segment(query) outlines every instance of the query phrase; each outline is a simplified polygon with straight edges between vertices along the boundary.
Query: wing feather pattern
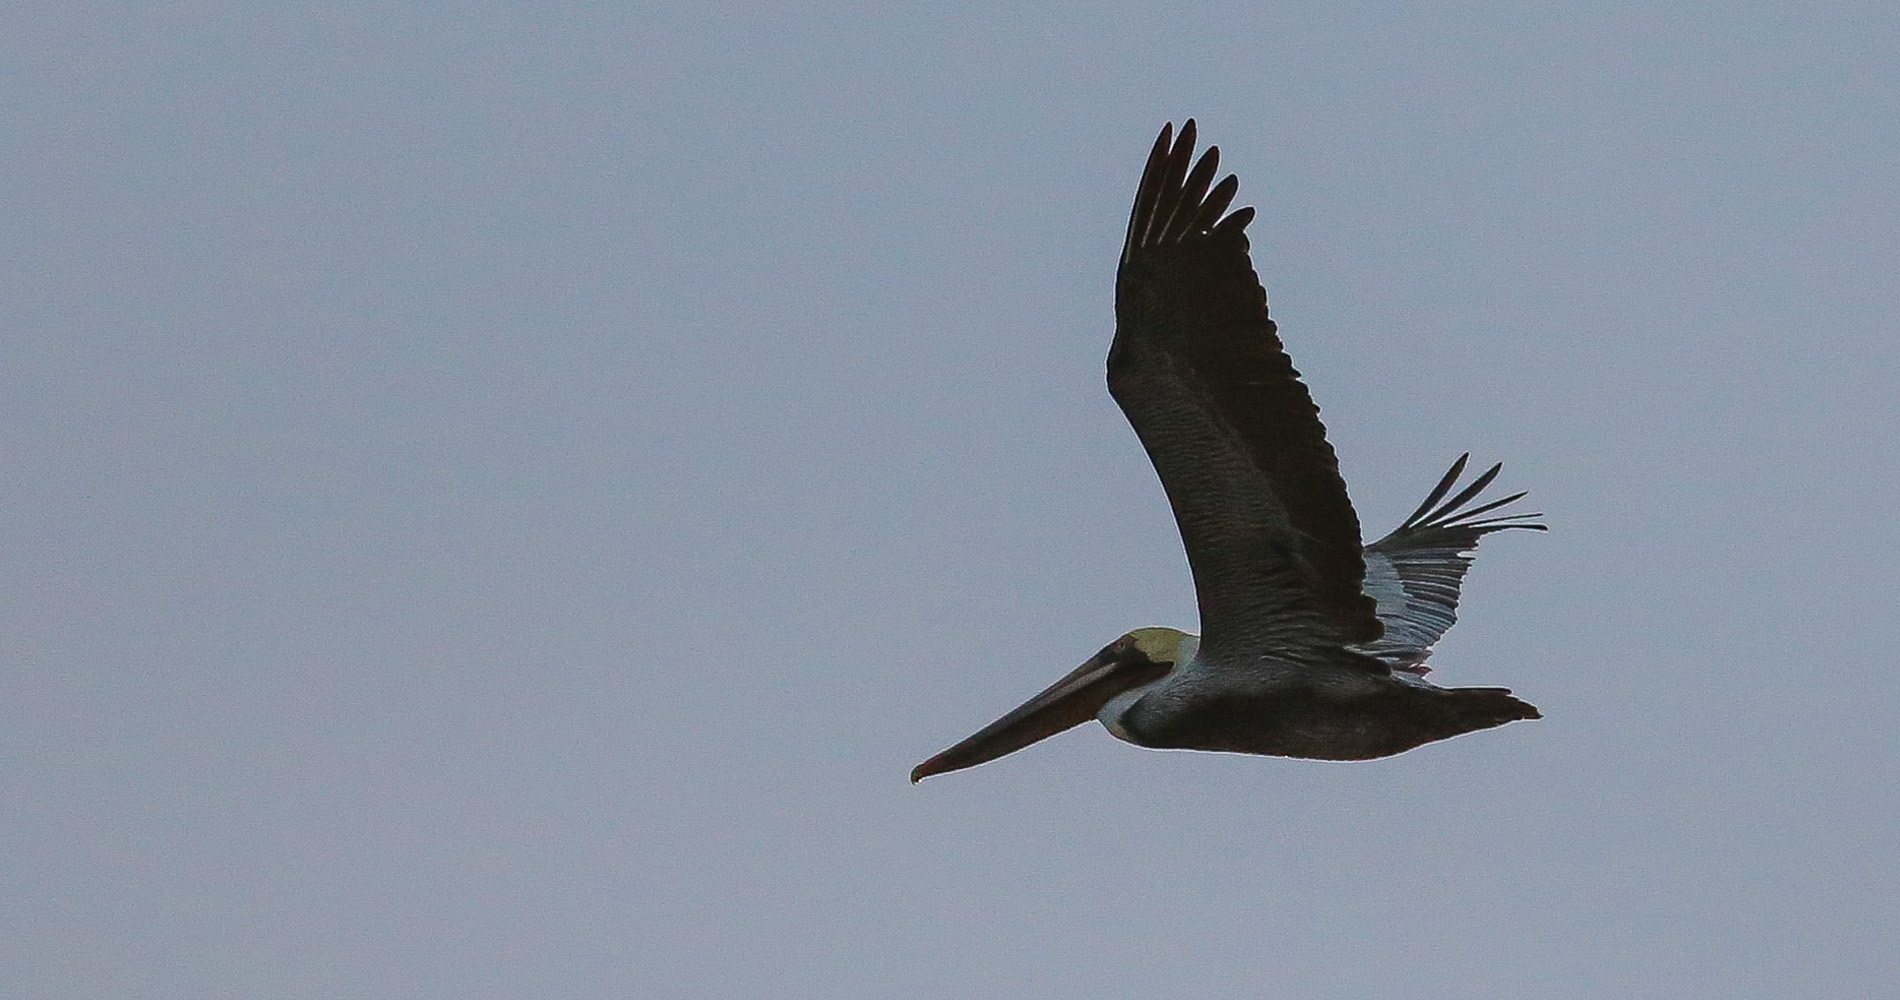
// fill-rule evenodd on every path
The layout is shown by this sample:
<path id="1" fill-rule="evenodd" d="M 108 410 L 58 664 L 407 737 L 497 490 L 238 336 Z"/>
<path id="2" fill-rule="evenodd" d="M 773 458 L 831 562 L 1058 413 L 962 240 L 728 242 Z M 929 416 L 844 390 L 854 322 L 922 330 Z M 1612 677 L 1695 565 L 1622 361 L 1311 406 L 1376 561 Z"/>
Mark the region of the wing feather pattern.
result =
<path id="1" fill-rule="evenodd" d="M 1226 214 L 1239 184 L 1232 175 L 1214 184 L 1219 151 L 1211 146 L 1191 170 L 1196 125 L 1190 118 L 1177 139 L 1164 127 L 1145 168 L 1132 213 L 1117 282 L 1117 330 L 1108 360 L 1108 385 L 1150 456 L 1173 507 L 1194 577 L 1203 633 L 1202 656 L 1218 658 L 1222 650 L 1286 652 L 1377 640 L 1383 630 L 1374 599 L 1363 594 L 1365 571 L 1359 525 L 1316 408 L 1268 317 L 1266 294 L 1251 264 L 1245 228 L 1255 213 L 1248 207 Z"/>
<path id="2" fill-rule="evenodd" d="M 1463 475 L 1469 454 L 1460 457 L 1418 508 L 1396 530 L 1366 548 L 1366 591 L 1375 598 L 1386 633 L 1379 639 L 1356 648 L 1386 662 L 1392 669 L 1421 674 L 1428 672 L 1424 662 L 1436 643 L 1455 622 L 1462 582 L 1482 536 L 1513 527 L 1544 531 L 1547 526 L 1532 519 L 1543 515 L 1529 512 L 1482 517 L 1525 497 L 1523 492 L 1468 507 L 1499 474 L 1502 464 L 1491 467 L 1449 500 L 1443 499 Z"/>

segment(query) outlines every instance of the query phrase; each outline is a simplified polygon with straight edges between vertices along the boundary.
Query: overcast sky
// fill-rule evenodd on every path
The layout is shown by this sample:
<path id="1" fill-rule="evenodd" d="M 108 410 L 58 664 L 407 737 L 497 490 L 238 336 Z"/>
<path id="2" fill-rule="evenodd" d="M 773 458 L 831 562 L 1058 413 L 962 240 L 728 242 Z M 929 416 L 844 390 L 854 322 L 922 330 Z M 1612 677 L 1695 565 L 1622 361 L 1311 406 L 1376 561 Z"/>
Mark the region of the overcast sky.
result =
<path id="1" fill-rule="evenodd" d="M 523 4 L 35 4 L 9 13 L 0 49 L 0 993 L 10 998 L 389 998 L 1876 997 L 1900 982 L 1900 680 L 1892 641 L 1900 541 L 1900 16 L 1891 5 L 1759 5 L 1293 4 L 1253 1 L 1182 8 L 871 3 L 857 7 Z M 1314 391 L 1368 533 L 1389 530 L 1464 450 L 1547 513 L 1552 530 L 1487 540 L 1436 678 L 1512 688 L 1546 717 L 1355 765 L 1137 750 L 1091 725 L 987 766 L 910 786 L 906 772 L 1138 625 L 1196 626 L 1188 573 L 1160 486 L 1103 385 L 1115 263 L 1141 163 L 1162 122 L 1194 116 L 1240 178 L 1258 264 L 1289 350 Z"/>

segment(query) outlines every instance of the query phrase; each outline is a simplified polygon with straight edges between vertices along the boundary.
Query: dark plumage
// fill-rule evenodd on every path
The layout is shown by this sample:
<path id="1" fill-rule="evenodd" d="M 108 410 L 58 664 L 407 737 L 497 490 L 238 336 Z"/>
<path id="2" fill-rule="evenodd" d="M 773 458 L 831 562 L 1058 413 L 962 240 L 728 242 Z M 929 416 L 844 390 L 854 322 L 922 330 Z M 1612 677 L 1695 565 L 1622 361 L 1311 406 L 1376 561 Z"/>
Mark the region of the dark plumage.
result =
<path id="1" fill-rule="evenodd" d="M 1239 187 L 1232 175 L 1208 192 L 1207 183 L 1218 167 L 1218 148 L 1210 148 L 1188 174 L 1196 128 L 1190 119 L 1171 147 L 1171 128 L 1164 128 L 1150 156 L 1137 195 L 1117 280 L 1117 327 L 1107 363 L 1109 389 L 1145 446 L 1169 495 L 1194 573 L 1207 651 L 1256 645 L 1274 632 L 1345 642 L 1371 641 L 1382 632 L 1373 601 L 1364 594 L 1359 525 L 1315 405 L 1268 317 L 1266 294 L 1252 268 L 1245 229 L 1256 213 L 1247 207 L 1221 217 Z"/>

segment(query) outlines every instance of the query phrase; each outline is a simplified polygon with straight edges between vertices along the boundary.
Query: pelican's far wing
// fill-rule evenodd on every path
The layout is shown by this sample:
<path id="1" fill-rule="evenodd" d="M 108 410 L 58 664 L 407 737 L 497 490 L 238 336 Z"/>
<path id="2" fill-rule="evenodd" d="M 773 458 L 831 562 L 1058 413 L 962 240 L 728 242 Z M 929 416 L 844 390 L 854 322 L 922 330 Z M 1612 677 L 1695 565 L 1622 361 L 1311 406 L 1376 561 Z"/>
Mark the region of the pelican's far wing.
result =
<path id="1" fill-rule="evenodd" d="M 1251 263 L 1245 228 L 1255 215 L 1250 207 L 1226 213 L 1239 184 L 1232 175 L 1213 185 L 1219 152 L 1211 146 L 1191 170 L 1196 125 L 1189 119 L 1175 140 L 1171 125 L 1161 131 L 1140 182 L 1118 275 L 1116 333 L 1108 359 L 1108 385 L 1151 458 L 1175 513 L 1196 586 L 1203 633 L 1202 656 L 1218 658 L 1222 651 L 1272 651 L 1375 641 L 1383 631 L 1373 599 L 1362 592 L 1365 573 L 1359 526 L 1316 406 L 1287 355 L 1268 314 L 1266 295 Z"/>
<path id="2" fill-rule="evenodd" d="M 1384 637 L 1356 648 L 1386 662 L 1392 669 L 1424 674 L 1424 662 L 1435 644 L 1455 622 L 1462 582 L 1481 538 L 1490 533 L 1512 528 L 1547 530 L 1547 526 L 1534 520 L 1541 513 L 1515 513 L 1481 517 L 1525 497 L 1522 492 L 1469 507 L 1499 474 L 1502 464 L 1491 467 L 1449 500 L 1444 500 L 1465 469 L 1469 454 L 1460 457 L 1410 518 L 1384 538 L 1365 548 L 1366 592 L 1375 599 L 1385 630 Z"/>

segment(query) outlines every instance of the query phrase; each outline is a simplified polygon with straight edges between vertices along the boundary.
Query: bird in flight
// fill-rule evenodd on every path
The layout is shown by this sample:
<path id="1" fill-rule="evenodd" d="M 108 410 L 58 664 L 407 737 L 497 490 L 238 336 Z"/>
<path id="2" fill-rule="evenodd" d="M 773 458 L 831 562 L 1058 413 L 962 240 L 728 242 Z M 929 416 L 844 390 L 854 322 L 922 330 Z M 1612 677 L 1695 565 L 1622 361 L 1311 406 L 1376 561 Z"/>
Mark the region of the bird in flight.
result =
<path id="1" fill-rule="evenodd" d="M 1171 124 L 1161 130 L 1140 181 L 1117 274 L 1115 335 L 1107 359 L 1108 388 L 1150 456 L 1175 514 L 1196 589 L 1202 635 L 1157 626 L 1128 632 L 1028 702 L 912 770 L 912 781 L 985 763 L 1096 717 L 1114 736 L 1139 746 L 1334 760 L 1373 760 L 1461 734 L 1541 715 L 1502 688 L 1443 688 L 1425 679 L 1430 649 L 1454 622 L 1462 579 L 1482 536 L 1510 528 L 1544 530 L 1535 513 L 1496 513 L 1525 494 L 1477 502 L 1501 469 L 1495 465 L 1459 489 L 1468 456 L 1460 457 L 1414 513 L 1389 535 L 1362 548 L 1360 528 L 1316 407 L 1278 338 L 1244 233 L 1254 209 L 1227 210 L 1239 187 L 1234 175 L 1212 184 L 1219 161 L 1215 146 L 1194 163 L 1195 123 L 1190 118 L 1175 137 Z"/>

